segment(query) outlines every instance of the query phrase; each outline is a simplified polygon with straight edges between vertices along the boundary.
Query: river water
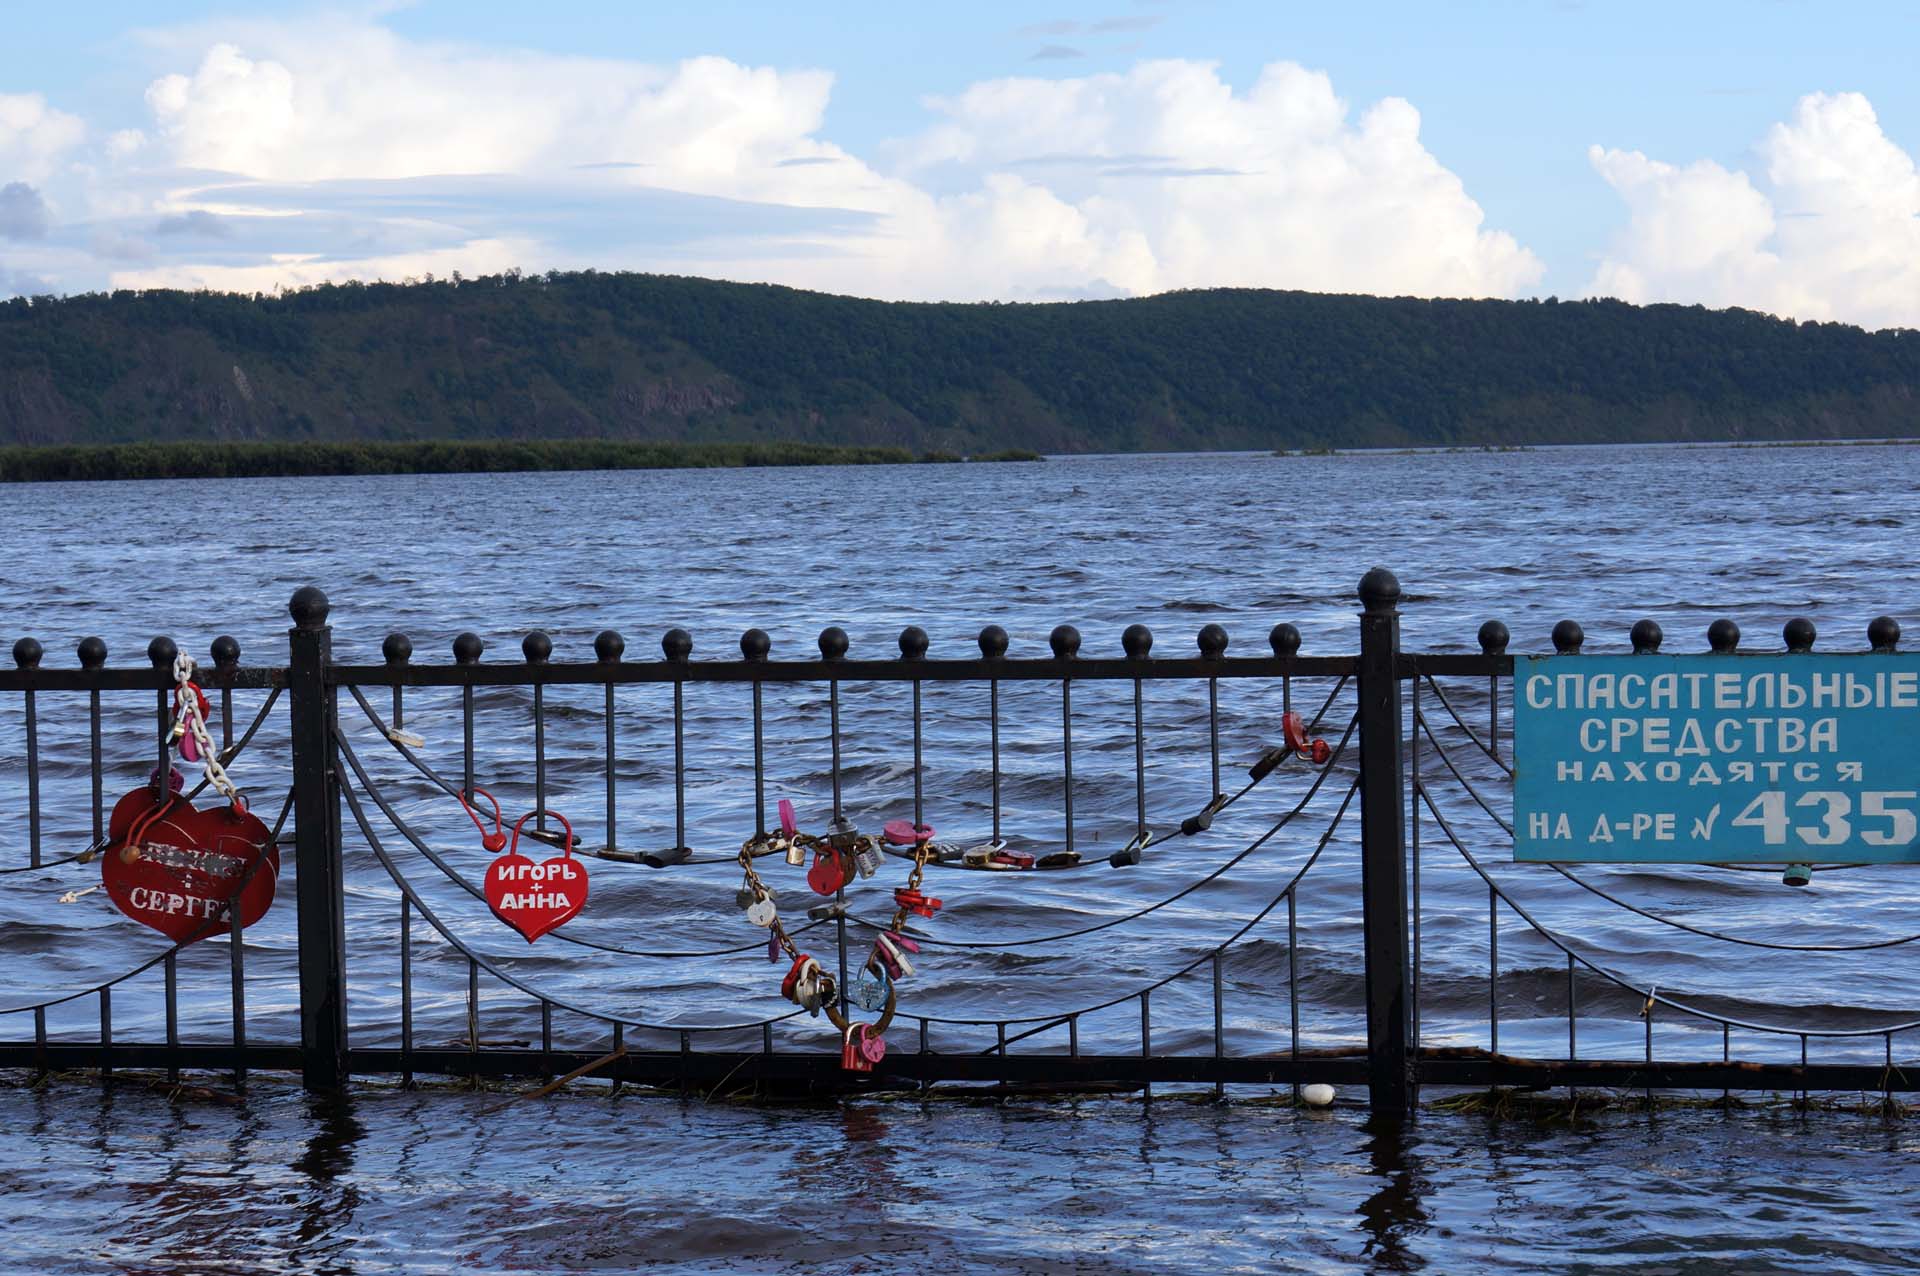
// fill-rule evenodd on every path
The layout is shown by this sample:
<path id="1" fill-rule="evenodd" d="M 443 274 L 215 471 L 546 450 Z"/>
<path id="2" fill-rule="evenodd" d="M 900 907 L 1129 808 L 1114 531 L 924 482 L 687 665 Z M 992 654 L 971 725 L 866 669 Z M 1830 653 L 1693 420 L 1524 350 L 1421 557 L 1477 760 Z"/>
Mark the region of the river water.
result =
<path id="1" fill-rule="evenodd" d="M 227 632 L 251 664 L 284 662 L 287 596 L 307 582 L 331 595 L 337 660 L 375 662 L 389 630 L 437 662 L 465 629 L 509 662 L 529 629 L 552 634 L 556 659 L 589 659 L 597 630 L 620 630 L 630 659 L 654 660 L 667 627 L 690 630 L 696 659 L 730 656 L 749 625 L 769 631 L 775 659 L 809 654 L 824 625 L 845 627 L 855 655 L 892 657 L 901 626 L 923 625 L 935 656 L 972 654 L 980 625 L 1005 625 L 1015 655 L 1043 655 L 1054 624 L 1078 626 L 1085 654 L 1117 654 L 1126 624 L 1149 624 L 1157 652 L 1190 652 L 1201 624 L 1225 625 L 1235 653 L 1262 649 L 1276 620 L 1298 625 L 1308 655 L 1352 652 L 1357 578 L 1378 563 L 1399 574 L 1406 648 L 1466 652 L 1489 617 L 1535 652 L 1561 617 L 1582 621 L 1592 650 L 1623 650 L 1634 619 L 1655 617 L 1672 651 L 1702 650 L 1708 621 L 1733 616 L 1749 649 L 1777 650 L 1788 617 L 1813 618 L 1823 651 L 1860 649 L 1870 617 L 1916 615 L 1914 451 L 1864 446 L 1766 449 L 1605 448 L 1500 454 L 1084 458 L 1029 465 L 279 480 L 0 487 L 0 509 L 23 543 L 0 591 L 0 637 L 37 636 L 57 666 L 91 633 L 129 664 L 161 633 L 197 655 Z M 23 1271 L 539 1271 L 677 1265 L 682 1270 L 1351 1270 L 1906 1270 L 1920 1242 L 1909 1208 L 1915 1138 L 1901 1123 L 1851 1112 L 1789 1113 L 1759 1094 L 1743 1112 L 1612 1112 L 1573 1126 L 1430 1112 L 1405 1139 L 1369 1133 L 1344 1100 L 1328 1113 L 1262 1106 L 1263 1087 L 1220 1109 L 1175 1093 L 1049 1104 L 876 1100 L 797 1110 L 708 1105 L 600 1089 L 505 1108 L 501 1095 L 365 1087 L 344 1104 L 315 1106 L 282 1081 L 258 1076 L 237 1106 L 68 1081 L 0 1091 L 0 1266 Z M 1083 683 L 1074 688 L 1074 833 L 1094 868 L 1046 875 L 934 874 L 948 905 L 929 934 L 990 947 L 928 947 L 902 1001 L 943 1051 L 992 1045 L 991 1021 L 1094 1006 L 1168 977 L 1244 930 L 1223 959 L 1228 1049 L 1286 1049 L 1292 959 L 1303 1048 L 1352 1044 L 1363 1037 L 1353 817 L 1333 823 L 1353 770 L 1343 756 L 1294 825 L 1235 860 L 1308 792 L 1309 775 L 1284 768 L 1198 838 L 1165 841 L 1125 873 L 1097 862 L 1134 831 L 1132 689 Z M 1427 746 L 1434 799 L 1503 888 L 1620 980 L 1582 979 L 1578 1031 L 1583 1057 L 1636 1057 L 1648 984 L 1701 1010 L 1788 1030 L 1732 1037 L 1739 1058 L 1797 1058 L 1800 1032 L 1868 1032 L 1920 1008 L 1920 974 L 1904 947 L 1837 953 L 1777 952 L 1684 935 L 1505 856 L 1500 833 Z M 373 830 L 457 938 L 539 988 L 612 1016 L 668 1025 L 754 1024 L 784 1011 L 764 956 L 644 959 L 544 941 L 530 951 L 377 819 Z M 1797 893 L 1769 874 L 1621 867 L 1589 878 L 1640 907 L 1753 941 L 1847 945 L 1906 937 L 1915 927 L 1907 869 L 1826 873 Z M 139 964 L 163 945 L 101 900 L 48 901 L 95 878 L 77 867 L 5 878 L 0 1009 L 91 986 Z M 1488 1044 L 1487 888 L 1430 822 L 1423 826 L 1421 1028 L 1426 1044 Z M 640 951 L 725 949 L 754 939 L 732 902 L 739 871 L 711 862 L 660 871 L 593 860 L 593 903 L 566 932 Z M 691 687 L 687 696 L 686 842 L 717 860 L 755 828 L 746 688 Z M 1000 818 L 1010 840 L 1042 854 L 1063 845 L 1059 686 L 1003 689 Z M 928 687 L 924 818 L 958 841 L 986 836 L 993 818 L 984 689 Z M 398 1042 L 395 884 L 348 827 L 350 997 L 356 1043 Z M 904 687 L 846 687 L 844 802 L 861 826 L 912 813 L 910 709 Z M 635 686 L 617 704 L 620 846 L 675 842 L 669 690 Z M 1204 688 L 1150 683 L 1145 704 L 1148 825 L 1169 832 L 1211 792 Z M 1565 1047 L 1564 955 L 1501 910 L 1500 1048 L 1557 1052 Z M 548 693 L 549 803 L 605 845 L 603 700 L 586 689 Z M 768 688 L 768 798 L 793 797 L 808 827 L 824 822 L 833 783 L 820 688 Z M 39 705 L 46 856 L 83 847 L 90 827 L 84 697 L 45 693 Z M 343 701 L 356 751 L 401 817 L 475 878 L 486 863 L 463 819 Z M 246 934 L 251 1039 L 297 1040 L 290 864 L 274 911 Z M 532 805 L 530 698 L 506 688 L 477 696 L 476 776 L 514 810 Z M 465 1033 L 466 958 L 415 916 L 415 1039 L 450 1044 Z M 1311 709 L 1333 688 L 1303 679 L 1290 689 L 1223 683 L 1221 749 L 1229 781 L 1272 740 L 1282 693 Z M 1210 988 L 1205 965 L 1153 993 L 1155 1051 L 1211 1050 Z M 181 955 L 182 1035 L 228 1039 L 224 938 Z M 151 767 L 151 699 L 124 695 L 107 703 L 108 802 Z M 406 706 L 430 764 L 459 775 L 458 693 L 421 691 Z M 269 811 L 285 792 L 285 713 L 275 711 L 233 773 Z M 1438 743 L 1497 810 L 1507 801 L 1500 772 L 1430 698 Z M 156 972 L 115 989 L 115 1036 L 154 1040 L 162 1024 Z M 526 1041 L 540 1023 L 527 997 L 486 980 L 482 1038 Z M 1719 1028 L 1676 1013 L 1655 1024 L 1660 1055 L 1717 1058 Z M 20 697 L 0 698 L 0 789 L 24 810 Z M 1138 1050 L 1137 1001 L 1083 1018 L 1082 1049 Z M 1179 901 L 1082 940 L 1035 942 L 1163 899 L 1219 871 Z M 92 1038 L 99 1004 L 85 997 L 47 1012 L 54 1037 Z M 1813 1037 L 1815 1059 L 1880 1058 L 1882 1037 Z M 1484 738 L 1487 688 L 1454 681 L 1447 697 Z M 1302 885 L 1295 945 L 1273 903 L 1326 839 Z M 561 1017 L 559 1045 L 603 1048 L 606 1025 Z M 783 1044 L 821 1049 L 821 1028 L 804 1018 L 775 1025 Z M 1321 728 L 1335 742 L 1352 706 L 1342 691 Z M 798 880 L 776 882 L 790 919 L 808 895 Z M 27 862 L 17 820 L 0 856 Z M 234 707 L 242 728 L 262 701 L 243 692 Z M 702 1043 L 758 1043 L 758 1027 Z"/>

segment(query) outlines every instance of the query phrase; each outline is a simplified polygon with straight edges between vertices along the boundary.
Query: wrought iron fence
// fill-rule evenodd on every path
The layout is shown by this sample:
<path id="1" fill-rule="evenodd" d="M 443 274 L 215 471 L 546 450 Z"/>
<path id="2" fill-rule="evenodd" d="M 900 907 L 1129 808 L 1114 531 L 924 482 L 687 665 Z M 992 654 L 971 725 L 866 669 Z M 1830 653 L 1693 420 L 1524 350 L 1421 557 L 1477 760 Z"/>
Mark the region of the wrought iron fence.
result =
<path id="1" fill-rule="evenodd" d="M 1089 655 L 1072 627 L 1054 629 L 1046 657 L 1020 657 L 995 625 L 965 659 L 934 654 L 922 629 L 901 632 L 897 657 L 856 658 L 839 628 L 820 633 L 817 658 L 778 660 L 760 629 L 741 636 L 739 659 L 694 659 L 690 635 L 670 630 L 656 659 L 628 659 L 621 635 L 602 631 L 588 660 L 559 660 L 547 634 L 528 635 L 517 662 L 490 661 L 474 634 L 453 641 L 451 663 L 416 662 L 409 638 L 389 635 L 379 665 L 333 662 L 328 599 L 313 587 L 294 594 L 287 664 L 249 668 L 226 637 L 209 648 L 222 758 L 286 776 L 270 839 L 291 849 L 294 907 L 245 927 L 232 899 L 188 939 L 143 952 L 130 940 L 64 965 L 51 927 L 14 946 L 9 984 L 67 981 L 0 1007 L 0 1066 L 300 1071 L 309 1087 L 334 1088 L 355 1074 L 560 1077 L 591 1071 L 614 1082 L 723 1091 L 840 1091 L 961 1084 L 1087 1090 L 1365 1083 L 1377 1112 L 1408 1111 L 1422 1086 L 1899 1092 L 1915 1088 L 1897 1056 L 1920 1023 L 1891 1013 L 1810 1025 L 1634 971 L 1541 914 L 1537 891 L 1564 889 L 1689 940 L 1791 954 L 1903 948 L 1913 937 L 1801 945 L 1700 925 L 1563 864 L 1492 867 L 1508 828 L 1500 791 L 1513 773 L 1502 722 L 1514 667 L 1500 623 L 1482 626 L 1478 654 L 1402 653 L 1396 580 L 1378 568 L 1362 581 L 1356 654 L 1302 655 L 1298 630 L 1277 624 L 1260 655 L 1236 655 L 1219 625 L 1202 628 L 1190 654 L 1166 655 L 1143 625 L 1127 629 L 1116 656 Z M 122 780 L 166 792 L 171 774 L 175 646 L 156 638 L 146 669 L 112 668 L 98 639 L 78 645 L 78 668 L 47 668 L 40 643 L 20 639 L 0 690 L 20 716 L 26 852 L 0 869 L 44 913 L 57 889 L 83 906 L 59 915 L 90 936 L 128 923 L 84 905 L 86 864 L 117 847 L 107 799 Z M 866 847 L 966 894 L 910 929 L 871 914 L 860 874 L 781 923 L 833 979 L 826 1017 L 850 1023 L 875 936 L 907 935 L 922 970 L 888 1001 L 891 1047 L 869 1072 L 845 1069 L 843 1035 L 799 1007 L 756 1008 L 778 981 L 766 933 L 741 919 L 724 876 L 785 845 L 769 803 L 790 792 L 830 818 L 973 821 L 980 846 L 919 841 Z M 600 906 L 528 949 L 489 920 L 465 805 L 487 781 L 530 810 L 528 836 L 553 847 L 565 840 L 547 808 L 572 809 Z M 819 726 L 809 739 L 769 738 L 769 694 L 801 697 L 780 713 Z M 1735 1045 L 1776 1038 L 1798 1046 L 1798 1058 L 1752 1057 Z M 849 713 L 888 723 L 880 750 L 844 722 Z M 1485 951 L 1465 936 L 1474 891 L 1484 903 Z M 1565 621 L 1552 633 L 1556 651 L 1580 650 L 1580 626 Z M 1485 1000 L 1484 1034 L 1461 1010 L 1463 990 Z M 1899 628 L 1882 617 L 1869 640 L 1891 651 Z M 1656 1050 L 1656 1023 L 1687 1044 L 1673 1056 Z M 1650 620 L 1632 630 L 1636 651 L 1661 645 Z M 1710 645 L 1732 651 L 1738 630 L 1717 621 Z M 1787 643 L 1812 647 L 1811 625 L 1794 622 Z M 1547 965 L 1564 1005 L 1547 1007 Z"/>

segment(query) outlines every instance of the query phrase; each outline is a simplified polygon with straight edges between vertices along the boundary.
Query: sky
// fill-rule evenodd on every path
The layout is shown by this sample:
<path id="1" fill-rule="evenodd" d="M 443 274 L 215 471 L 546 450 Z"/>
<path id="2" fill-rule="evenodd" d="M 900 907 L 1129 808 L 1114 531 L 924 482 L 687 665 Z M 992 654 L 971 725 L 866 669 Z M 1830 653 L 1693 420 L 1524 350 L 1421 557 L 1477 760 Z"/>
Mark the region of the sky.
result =
<path id="1" fill-rule="evenodd" d="M 93 1 L 0 9 L 0 296 L 166 286 L 265 291 L 332 280 L 589 268 L 643 270 L 769 282 L 886 299 L 1027 301 L 1130 296 L 1217 285 L 1429 296 L 1602 296 L 1758 309 L 1795 318 L 1920 328 L 1920 3 L 1531 0 L 1390 4 L 1143 0 L 945 5 L 456 0 L 344 4 Z"/>

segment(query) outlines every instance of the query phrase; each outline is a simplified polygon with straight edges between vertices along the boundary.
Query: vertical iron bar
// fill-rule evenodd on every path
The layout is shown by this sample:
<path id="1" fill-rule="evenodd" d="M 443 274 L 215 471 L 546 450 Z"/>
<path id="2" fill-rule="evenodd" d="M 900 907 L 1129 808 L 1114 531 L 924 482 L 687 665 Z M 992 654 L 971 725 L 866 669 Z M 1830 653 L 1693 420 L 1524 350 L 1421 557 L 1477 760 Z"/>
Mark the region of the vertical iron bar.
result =
<path id="1" fill-rule="evenodd" d="M 1070 854 L 1075 846 L 1073 803 L 1072 744 L 1071 729 L 1071 679 L 1062 679 L 1063 765 L 1063 782 L 1065 829 L 1065 848 Z"/>
<path id="2" fill-rule="evenodd" d="M 992 839 L 999 840 L 1001 833 L 1001 788 L 999 706 L 1000 699 L 998 678 L 989 679 L 991 755 L 991 807 Z"/>
<path id="3" fill-rule="evenodd" d="M 1417 1094 L 1409 1047 L 1411 1020 L 1403 777 L 1402 708 L 1399 661 L 1399 584 L 1391 572 L 1376 567 L 1362 579 L 1358 591 L 1362 606 L 1357 686 L 1360 754 L 1362 898 L 1368 1008 L 1370 1106 L 1377 1117 L 1398 1118 L 1413 1108 Z"/>
<path id="4" fill-rule="evenodd" d="M 103 1075 L 111 1072 L 112 1020 L 111 1001 L 112 987 L 108 986 L 100 989 L 100 1042 L 102 1054 L 101 1071 Z"/>
<path id="5" fill-rule="evenodd" d="M 691 1066 L 691 1031 L 682 1030 L 679 1035 L 680 1043 L 680 1089 L 683 1096 L 687 1093 L 690 1084 Z"/>
<path id="6" fill-rule="evenodd" d="M 534 721 L 535 781 L 536 828 L 542 830 L 546 829 L 546 759 L 544 717 L 544 685 L 536 681 L 532 688 L 532 710 Z"/>
<path id="7" fill-rule="evenodd" d="M 1136 678 L 1133 683 L 1134 701 L 1134 735 L 1136 770 L 1136 832 L 1143 837 L 1146 832 L 1146 797 L 1144 763 L 1143 685 L 1141 679 Z"/>
<path id="8" fill-rule="evenodd" d="M 1653 998 L 1653 990 L 1650 986 L 1648 999 L 1645 1005 L 1645 1043 L 1644 1052 L 1645 1062 L 1650 1072 L 1653 1061 L 1653 1022 L 1656 1004 Z M 1651 1086 L 1645 1087 L 1645 1098 L 1649 1106 L 1652 1101 Z"/>
<path id="9" fill-rule="evenodd" d="M 1489 736 L 1489 751 L 1496 762 L 1499 757 L 1499 675 L 1489 675 L 1489 705 L 1490 713 Z"/>
<path id="10" fill-rule="evenodd" d="M 469 958 L 469 971 L 467 1005 L 467 1025 L 470 1055 L 477 1055 L 479 1050 L 479 968 L 476 960 Z"/>
<path id="11" fill-rule="evenodd" d="M 552 1072 L 551 1054 L 552 1050 L 552 1003 L 543 999 L 541 1003 L 541 1051 L 543 1072 L 550 1076 Z"/>
<path id="12" fill-rule="evenodd" d="M 470 800 L 475 786 L 474 741 L 475 692 L 471 684 L 462 686 L 463 754 L 463 792 Z"/>
<path id="13" fill-rule="evenodd" d="M 1219 1060 L 1224 1059 L 1224 1038 L 1222 954 L 1217 948 L 1213 953 L 1211 963 L 1214 1021 L 1214 1059 Z M 1215 1089 L 1215 1099 L 1224 1099 L 1224 1081 L 1216 1078 Z"/>
<path id="14" fill-rule="evenodd" d="M 1730 1064 L 1730 1024 L 1723 1019 L 1722 1023 L 1723 1037 L 1723 1064 Z M 1730 1103 L 1730 1087 L 1723 1088 L 1723 1105 Z"/>
<path id="15" fill-rule="evenodd" d="M 1151 1059 L 1150 991 L 1144 990 L 1140 993 L 1141 1011 L 1141 1053 L 1143 1059 Z M 1152 1084 L 1149 1078 L 1144 1083 L 1143 1098 L 1149 1101 L 1152 1097 Z"/>
<path id="16" fill-rule="evenodd" d="M 404 690 L 401 684 L 396 681 L 392 688 L 392 724 L 395 730 L 404 729 Z"/>
<path id="17" fill-rule="evenodd" d="M 830 696 L 830 719 L 832 815 L 837 821 L 842 815 L 840 721 L 839 680 L 833 677 L 829 680 Z"/>
<path id="18" fill-rule="evenodd" d="M 29 821 L 29 866 L 37 869 L 41 863 L 41 827 L 36 696 L 31 688 L 24 693 Z M 46 1016 L 44 1007 L 36 1007 L 34 1016 L 37 1051 L 44 1056 L 46 1041 Z M 94 817 L 96 844 L 99 838 L 100 803 L 96 796 Z M 100 783 L 97 760 L 94 771 L 96 792 Z M 96 708 L 96 746 L 97 750 L 97 712 Z M 96 704 L 98 693 L 93 692 Z"/>
<path id="19" fill-rule="evenodd" d="M 290 658 L 287 673 L 295 817 L 297 929 L 301 1000 L 303 1083 L 311 1090 L 339 1089 L 347 1077 L 347 1030 L 343 884 L 337 764 L 332 732 L 337 722 L 335 692 L 325 680 L 331 647 L 328 601 L 322 591 L 308 585 L 294 594 L 289 611 L 296 625 L 289 631 Z"/>
<path id="20" fill-rule="evenodd" d="M 1802 1076 L 1803 1087 L 1800 1092 L 1800 1102 L 1803 1107 L 1807 1104 L 1809 1097 L 1809 1091 L 1804 1088 L 1805 1074 L 1808 1063 L 1808 1039 L 1807 1034 L 1803 1032 L 1800 1036 L 1800 1064 Z"/>
<path id="21" fill-rule="evenodd" d="M 757 680 L 752 683 L 753 758 L 755 803 L 755 828 L 757 833 L 766 833 L 769 829 L 766 815 L 762 684 Z"/>
<path id="22" fill-rule="evenodd" d="M 923 823 L 923 739 L 922 684 L 918 678 L 912 682 L 913 772 L 913 820 L 916 827 Z"/>
<path id="23" fill-rule="evenodd" d="M 411 984 L 411 900 L 403 894 L 401 900 L 400 940 L 401 1026 L 402 1086 L 410 1086 L 412 1082 L 413 1014 L 413 998 Z"/>
<path id="24" fill-rule="evenodd" d="M 1410 736 L 1409 856 L 1411 871 L 1411 955 L 1412 977 L 1411 1035 L 1412 1049 L 1417 1060 L 1421 1030 L 1422 910 L 1420 835 L 1420 810 L 1423 794 L 1420 748 L 1423 722 L 1421 706 L 1421 679 L 1417 677 L 1412 682 L 1412 729 Z"/>
<path id="25" fill-rule="evenodd" d="M 929 1052 L 929 1026 L 927 1018 L 923 1017 L 919 1018 L 918 1035 L 918 1052 L 923 1055 Z"/>
<path id="26" fill-rule="evenodd" d="M 90 770 L 93 816 L 93 839 L 96 844 L 104 839 L 106 825 L 104 803 L 104 792 L 101 695 L 98 689 L 89 691 Z"/>
<path id="27" fill-rule="evenodd" d="M 763 1022 L 762 1027 L 762 1053 L 770 1056 L 773 1052 L 772 1029 L 771 1022 Z M 924 1049 L 924 1020 L 922 1026 L 923 1051 Z"/>
<path id="28" fill-rule="evenodd" d="M 233 695 L 231 685 L 221 687 L 222 744 L 221 742 L 222 753 L 231 748 L 233 741 Z"/>
<path id="29" fill-rule="evenodd" d="M 1078 1035 L 1078 1014 L 1069 1017 L 1069 1053 L 1071 1058 L 1078 1058 L 1080 1053 Z"/>
<path id="30" fill-rule="evenodd" d="M 606 845 L 609 850 L 617 849 L 616 796 L 616 755 L 615 686 L 610 680 L 604 690 L 605 758 L 605 809 Z"/>
<path id="31" fill-rule="evenodd" d="M 1498 891 L 1489 883 L 1489 996 L 1490 1052 L 1496 1054 L 1499 1050 L 1499 1017 L 1498 994 L 1499 963 L 1498 944 Z"/>
<path id="32" fill-rule="evenodd" d="M 1286 893 L 1288 942 L 1288 976 L 1290 1031 L 1290 1056 L 1294 1071 L 1292 1088 L 1295 1105 L 1300 1102 L 1300 1083 L 1298 1073 L 1300 1042 L 1300 1023 L 1298 998 L 1297 947 L 1297 923 L 1295 891 L 1290 887 Z"/>
<path id="33" fill-rule="evenodd" d="M 684 734 L 684 681 L 676 675 L 673 686 L 674 778 L 675 808 L 675 848 L 687 847 L 686 828 L 686 780 Z"/>
<path id="34" fill-rule="evenodd" d="M 624 1024 L 616 1021 L 613 1026 L 613 1052 L 619 1052 L 624 1046 Z M 621 1083 L 616 1072 L 611 1087 L 611 1093 L 617 1096 L 621 1089 Z"/>
<path id="35" fill-rule="evenodd" d="M 169 709 L 167 692 L 163 689 L 156 692 L 158 731 L 157 767 L 159 772 L 159 786 L 155 791 L 163 795 L 171 792 L 172 776 L 172 763 L 169 737 L 171 731 L 172 719 Z"/>
<path id="36" fill-rule="evenodd" d="M 177 986 L 177 952 L 169 951 L 164 962 L 164 1003 L 166 1044 L 168 1048 L 168 1078 L 170 1082 L 177 1082 L 179 1078 L 178 1051 L 179 1041 Z"/>
<path id="37" fill-rule="evenodd" d="M 1577 1060 L 1577 1037 L 1576 962 L 1572 954 L 1567 954 L 1568 1057 L 1569 1062 Z"/>
<path id="38" fill-rule="evenodd" d="M 236 901 L 229 909 L 230 959 L 230 999 L 233 1042 L 236 1054 L 234 1081 L 236 1089 L 245 1088 L 247 1073 L 244 1061 L 247 1044 L 244 953 L 242 916 Z"/>
<path id="39" fill-rule="evenodd" d="M 1222 793 L 1220 777 L 1221 759 L 1219 733 L 1218 678 L 1210 678 L 1208 682 L 1210 763 L 1211 769 L 1211 797 L 1216 798 Z"/>

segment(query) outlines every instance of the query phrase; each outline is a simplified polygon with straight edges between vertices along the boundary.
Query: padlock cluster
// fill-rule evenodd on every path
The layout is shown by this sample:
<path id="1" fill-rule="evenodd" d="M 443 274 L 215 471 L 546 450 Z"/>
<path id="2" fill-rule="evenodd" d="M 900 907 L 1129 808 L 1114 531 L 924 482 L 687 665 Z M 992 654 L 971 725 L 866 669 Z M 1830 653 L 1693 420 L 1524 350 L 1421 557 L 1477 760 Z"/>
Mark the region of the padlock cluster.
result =
<path id="1" fill-rule="evenodd" d="M 750 923 L 768 929 L 768 959 L 790 962 L 781 986 L 782 996 L 815 1016 L 823 1014 L 843 1033 L 842 1066 L 851 1072 L 870 1072 L 885 1053 L 884 1032 L 894 1016 L 898 982 L 913 974 L 912 958 L 921 948 L 905 930 L 909 917 L 931 918 L 942 908 L 942 901 L 921 891 L 925 867 L 935 857 L 932 827 L 899 820 L 885 826 L 882 837 L 887 845 L 912 849 L 913 867 L 905 884 L 894 891 L 895 911 L 847 990 L 847 1001 L 879 1016 L 875 1023 L 855 1023 L 839 1010 L 840 991 L 834 978 L 814 957 L 799 950 L 781 919 L 775 892 L 755 868 L 755 859 L 780 853 L 792 867 L 804 866 L 809 849 L 816 856 L 807 876 L 809 885 L 819 895 L 837 894 L 852 879 L 873 877 L 884 861 L 880 840 L 860 833 L 845 817 L 836 816 L 823 837 L 800 832 L 791 802 L 779 802 L 780 831 L 746 841 L 739 854 L 744 880 L 735 897 Z"/>

